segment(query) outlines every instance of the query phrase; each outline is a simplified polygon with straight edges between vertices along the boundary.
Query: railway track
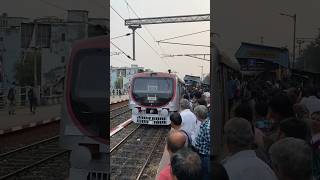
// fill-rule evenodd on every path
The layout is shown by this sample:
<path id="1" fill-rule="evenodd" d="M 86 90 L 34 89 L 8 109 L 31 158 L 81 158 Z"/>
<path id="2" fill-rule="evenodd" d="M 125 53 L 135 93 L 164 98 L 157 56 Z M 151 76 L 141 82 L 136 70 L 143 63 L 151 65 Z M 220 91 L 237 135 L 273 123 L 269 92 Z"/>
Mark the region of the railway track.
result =
<path id="1" fill-rule="evenodd" d="M 17 149 L 6 153 L 0 154 L 0 179 L 14 179 L 20 177 L 24 177 L 30 175 L 33 168 L 41 166 L 42 167 L 46 167 L 50 169 L 54 168 L 57 169 L 57 163 L 54 162 L 59 161 L 63 155 L 64 158 L 69 152 L 69 150 L 64 150 L 59 147 L 59 138 L 60 137 L 57 136 L 26 146 Z M 54 165 L 56 167 L 48 167 L 50 164 L 50 160 Z M 33 177 L 39 180 L 39 172 L 37 172 L 38 175 Z M 48 180 L 53 177 L 47 177 Z M 59 171 L 57 170 L 56 174 Z M 46 166 L 42 165 L 46 164 Z"/>
<path id="2" fill-rule="evenodd" d="M 156 149 L 161 141 L 162 137 L 167 133 L 168 128 L 159 126 L 151 126 L 139 125 L 136 127 L 122 139 L 115 144 L 116 145 L 111 145 L 111 155 L 110 159 L 111 167 L 111 179 L 136 179 L 136 180 L 140 179 L 147 165 L 150 161 L 153 154 Z"/>
<path id="3" fill-rule="evenodd" d="M 129 118 L 130 118 L 131 114 L 131 112 L 128 105 L 123 105 L 125 106 L 121 106 L 111 110 L 110 113 L 110 129 L 112 129 L 116 127 L 117 125 L 122 123 Z"/>

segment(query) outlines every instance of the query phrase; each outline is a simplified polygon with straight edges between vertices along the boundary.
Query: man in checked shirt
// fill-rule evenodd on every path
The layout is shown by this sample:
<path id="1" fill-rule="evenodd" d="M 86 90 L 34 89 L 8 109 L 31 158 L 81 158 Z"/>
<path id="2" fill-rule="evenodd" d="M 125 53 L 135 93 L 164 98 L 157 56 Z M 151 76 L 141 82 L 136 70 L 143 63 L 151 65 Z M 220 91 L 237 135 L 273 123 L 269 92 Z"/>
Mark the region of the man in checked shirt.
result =
<path id="1" fill-rule="evenodd" d="M 208 111 L 207 107 L 203 105 L 200 105 L 195 107 L 194 112 L 197 118 L 201 123 L 199 131 L 195 139 L 195 143 L 194 147 L 195 149 L 198 153 L 201 159 L 202 164 L 203 176 L 203 180 L 206 180 L 210 178 L 209 173 L 210 152 L 210 120 L 208 116 Z"/>

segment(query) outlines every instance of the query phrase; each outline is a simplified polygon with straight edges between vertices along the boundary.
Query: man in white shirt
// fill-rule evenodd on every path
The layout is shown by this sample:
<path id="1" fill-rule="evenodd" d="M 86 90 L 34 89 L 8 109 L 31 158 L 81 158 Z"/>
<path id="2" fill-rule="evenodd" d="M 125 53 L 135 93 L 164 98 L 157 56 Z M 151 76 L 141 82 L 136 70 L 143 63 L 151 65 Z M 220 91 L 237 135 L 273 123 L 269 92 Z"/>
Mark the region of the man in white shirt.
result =
<path id="1" fill-rule="evenodd" d="M 316 96 L 316 93 L 314 89 L 311 88 L 309 89 L 304 90 L 304 97 L 301 99 L 300 104 L 301 104 L 305 105 L 308 109 L 310 114 L 310 116 L 315 112 L 320 111 L 320 98 L 319 100 Z"/>
<path id="2" fill-rule="evenodd" d="M 273 171 L 267 164 L 257 157 L 255 151 L 250 148 L 254 142 L 254 135 L 251 124 L 246 120 L 242 118 L 233 118 L 227 122 L 224 128 L 227 144 L 227 148 L 230 155 L 229 157 L 225 159 L 222 163 L 227 172 L 230 180 L 278 180 L 275 174 Z"/>
<path id="3" fill-rule="evenodd" d="M 182 129 L 188 133 L 188 134 L 192 134 L 196 126 L 197 119 L 194 113 L 192 111 L 191 113 L 189 101 L 186 99 L 181 99 L 180 104 L 180 113 L 182 120 L 181 129 Z"/>

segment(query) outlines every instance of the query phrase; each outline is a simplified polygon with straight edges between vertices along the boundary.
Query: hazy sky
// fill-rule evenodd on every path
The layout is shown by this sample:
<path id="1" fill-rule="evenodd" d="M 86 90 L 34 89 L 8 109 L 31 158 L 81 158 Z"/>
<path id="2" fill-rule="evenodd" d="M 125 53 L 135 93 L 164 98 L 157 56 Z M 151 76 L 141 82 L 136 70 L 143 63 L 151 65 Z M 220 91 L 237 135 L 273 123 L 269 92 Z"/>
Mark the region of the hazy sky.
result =
<path id="1" fill-rule="evenodd" d="M 122 55 L 112 56 L 111 59 L 111 65 L 116 66 L 130 66 L 130 64 L 136 64 L 158 71 L 166 71 L 170 68 L 178 72 L 179 77 L 183 77 L 186 74 L 201 75 L 201 68 L 198 66 L 204 66 L 203 71 L 208 74 L 209 70 L 209 62 L 187 57 L 159 58 L 162 56 L 155 53 L 137 34 L 136 39 L 136 62 L 131 60 Z M 205 22 L 170 24 L 147 25 L 136 31 L 160 54 L 198 54 L 209 53 L 210 48 L 202 47 L 196 47 L 165 44 L 157 44 L 154 40 L 159 40 L 210 29 L 210 21 Z M 128 0 L 126 1 L 140 17 L 155 17 L 181 15 L 206 14 L 210 13 L 210 7 L 209 0 Z M 112 10 L 110 10 L 111 37 L 119 36 L 132 31 L 128 27 L 124 26 L 124 21 Z M 170 40 L 172 42 L 178 42 L 196 44 L 209 45 L 210 40 L 209 31 L 203 33 L 191 36 Z M 125 0 L 111 0 L 110 4 L 118 13 L 126 19 L 129 18 L 136 18 L 135 15 L 127 5 Z M 132 37 L 129 36 L 112 40 L 114 43 L 131 56 L 132 56 Z M 120 51 L 112 46 L 111 47 L 111 51 L 116 52 Z M 155 39 L 149 34 L 147 30 L 153 35 Z"/>
<path id="2" fill-rule="evenodd" d="M 317 36 L 320 26 L 320 21 L 318 20 L 320 16 L 320 0 L 307 0 L 303 1 L 299 0 L 245 0 L 238 1 L 234 0 L 215 0 L 212 2 L 214 21 L 213 26 L 216 28 L 213 30 L 221 34 L 221 38 L 217 40 L 219 45 L 225 49 L 229 54 L 233 55 L 243 41 L 255 43 L 260 43 L 260 36 L 264 36 L 264 44 L 274 46 L 287 46 L 292 54 L 293 32 L 293 19 L 279 14 L 281 13 L 292 14 L 297 13 L 297 38 L 302 37 L 313 38 Z"/>
<path id="3" fill-rule="evenodd" d="M 214 8 L 212 15 L 214 19 L 214 28 L 211 30 L 220 34 L 220 38 L 215 38 L 215 43 L 232 57 L 242 41 L 260 43 L 260 36 L 264 36 L 264 44 L 275 46 L 288 46 L 289 50 L 292 51 L 292 19 L 279 15 L 280 12 L 292 14 L 297 13 L 297 37 L 302 37 L 313 38 L 318 34 L 320 26 L 320 0 L 308 0 L 304 1 L 298 0 L 243 0 L 239 1 L 235 0 L 215 0 L 211 2 Z M 105 17 L 110 11 L 111 37 L 122 35 L 132 31 L 124 25 L 123 20 L 113 11 L 108 9 L 106 0 L 30 0 L 26 1 L 18 0 L 1 0 L 0 13 L 6 12 L 11 16 L 20 16 L 33 18 L 43 16 L 53 16 L 66 17 L 66 11 L 63 9 L 83 9 L 89 11 L 89 17 Z M 161 58 L 138 36 L 136 38 L 136 57 L 137 61 L 133 62 L 122 55 L 111 56 L 111 65 L 118 66 L 129 66 L 132 64 L 137 64 L 158 71 L 165 71 L 169 68 L 179 72 L 180 77 L 186 74 L 201 75 L 201 69 L 199 66 L 204 65 L 204 74 L 209 72 L 209 63 L 207 62 L 187 57 Z M 140 17 L 150 17 L 195 14 L 204 14 L 210 12 L 210 0 L 127 0 L 127 1 Z M 199 23 L 163 24 L 146 26 L 156 40 L 159 40 L 175 36 L 206 30 L 210 28 L 210 22 L 201 22 Z M 146 30 L 147 29 L 143 28 L 136 31 L 160 54 L 172 54 L 209 53 L 209 48 L 203 47 L 194 47 L 164 44 L 158 45 Z M 209 32 L 196 35 L 172 40 L 172 42 L 179 42 L 197 44 L 209 45 Z M 134 14 L 127 6 L 125 0 L 111 0 L 110 4 L 125 18 L 137 18 Z M 112 40 L 113 42 L 130 55 L 132 55 L 132 41 L 131 36 L 122 38 Z M 111 51 L 118 52 L 118 50 L 111 46 Z"/>
<path id="4" fill-rule="evenodd" d="M 51 16 L 66 17 L 67 13 L 64 9 L 72 9 L 89 10 L 89 17 L 95 17 L 104 18 L 108 14 L 107 9 L 107 5 L 104 0 L 46 0 L 26 0 L 28 1 L 20 0 L 1 0 L 0 7 L 0 12 L 7 12 L 9 16 L 19 16 L 32 18 L 44 16 Z"/>

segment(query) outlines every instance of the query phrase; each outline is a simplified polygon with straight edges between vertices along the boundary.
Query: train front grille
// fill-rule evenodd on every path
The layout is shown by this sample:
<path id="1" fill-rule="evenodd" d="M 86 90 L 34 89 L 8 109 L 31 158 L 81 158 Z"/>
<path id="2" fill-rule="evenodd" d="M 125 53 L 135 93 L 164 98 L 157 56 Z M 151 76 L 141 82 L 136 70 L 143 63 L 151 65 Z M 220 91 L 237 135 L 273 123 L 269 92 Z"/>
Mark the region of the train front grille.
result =
<path id="1" fill-rule="evenodd" d="M 142 116 L 138 116 L 137 119 L 137 123 L 144 124 L 150 124 L 151 121 L 151 124 L 158 125 L 165 125 L 167 124 L 166 117 L 152 117 Z"/>

